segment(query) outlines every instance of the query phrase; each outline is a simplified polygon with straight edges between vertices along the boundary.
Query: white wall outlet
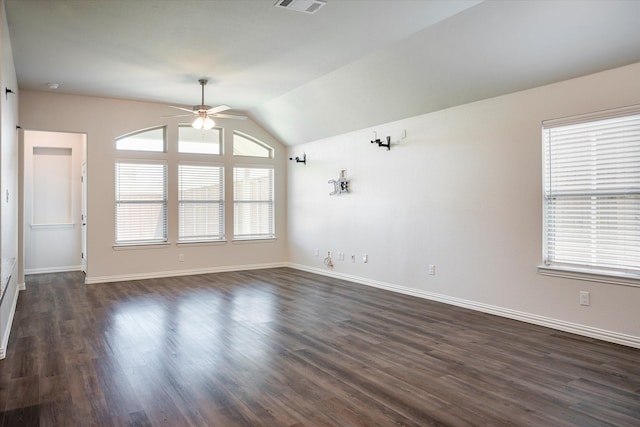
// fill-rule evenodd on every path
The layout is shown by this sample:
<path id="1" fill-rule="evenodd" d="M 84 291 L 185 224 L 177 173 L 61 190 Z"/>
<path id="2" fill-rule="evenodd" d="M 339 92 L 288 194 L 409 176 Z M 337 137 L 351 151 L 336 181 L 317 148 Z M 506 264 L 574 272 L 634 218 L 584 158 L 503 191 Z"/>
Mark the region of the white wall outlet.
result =
<path id="1" fill-rule="evenodd" d="M 354 263 L 356 262 L 356 256 L 357 255 L 353 254 L 351 256 L 351 262 Z"/>
<path id="2" fill-rule="evenodd" d="M 184 254 L 180 253 L 179 256 L 179 262 L 184 262 Z"/>
<path id="3" fill-rule="evenodd" d="M 362 262 L 364 263 L 368 263 L 368 256 L 367 254 L 363 254 L 362 258 Z"/>
<path id="4" fill-rule="evenodd" d="M 343 252 L 339 252 L 338 257 L 339 261 L 344 261 L 345 259 L 345 254 Z"/>
<path id="5" fill-rule="evenodd" d="M 434 264 L 429 264 L 428 267 L 428 274 L 431 275 L 435 275 L 435 270 L 436 268 Z"/>
<path id="6" fill-rule="evenodd" d="M 319 250 L 319 248 L 315 248 L 315 249 L 314 253 L 316 257 L 318 257 L 320 253 Z"/>
<path id="7" fill-rule="evenodd" d="M 580 291 L 579 294 L 579 304 L 583 306 L 589 306 L 590 304 L 590 293 L 587 291 Z"/>

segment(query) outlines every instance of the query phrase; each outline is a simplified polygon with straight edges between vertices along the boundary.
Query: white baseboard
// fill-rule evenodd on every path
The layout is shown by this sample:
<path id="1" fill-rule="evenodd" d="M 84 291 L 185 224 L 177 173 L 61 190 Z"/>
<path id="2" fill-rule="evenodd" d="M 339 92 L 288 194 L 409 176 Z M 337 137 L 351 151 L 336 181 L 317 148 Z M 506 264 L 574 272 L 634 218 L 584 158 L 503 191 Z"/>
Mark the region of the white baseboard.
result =
<path id="1" fill-rule="evenodd" d="M 13 296 L 13 301 L 11 306 L 11 310 L 9 315 L 7 324 L 2 332 L 1 342 L 0 347 L 0 359 L 4 359 L 6 357 L 6 353 L 10 334 L 18 299 L 20 289 L 18 285 Z"/>
<path id="2" fill-rule="evenodd" d="M 17 285 L 19 291 L 27 290 L 26 289 L 26 285 L 25 283 L 21 283 Z"/>
<path id="3" fill-rule="evenodd" d="M 324 269 L 311 267 L 299 264 L 289 263 L 289 267 L 300 270 L 345 280 L 365 285 L 435 301 L 512 319 L 592 338 L 640 349 L 640 337 L 615 332 L 533 314 L 491 305 L 410 288 L 393 284 L 368 279 Z"/>
<path id="4" fill-rule="evenodd" d="M 160 272 L 154 272 L 134 274 L 107 276 L 86 277 L 85 284 L 92 284 L 113 282 L 150 279 L 169 277 L 193 275 L 215 273 L 272 268 L 287 267 L 288 263 L 267 263 L 263 264 L 255 264 L 245 265 L 227 266 L 208 268 L 184 270 L 176 270 Z"/>
<path id="5" fill-rule="evenodd" d="M 82 271 L 82 265 L 78 265 L 76 266 L 49 267 L 26 269 L 25 268 L 24 275 L 33 274 L 41 274 L 56 273 L 76 271 Z"/>

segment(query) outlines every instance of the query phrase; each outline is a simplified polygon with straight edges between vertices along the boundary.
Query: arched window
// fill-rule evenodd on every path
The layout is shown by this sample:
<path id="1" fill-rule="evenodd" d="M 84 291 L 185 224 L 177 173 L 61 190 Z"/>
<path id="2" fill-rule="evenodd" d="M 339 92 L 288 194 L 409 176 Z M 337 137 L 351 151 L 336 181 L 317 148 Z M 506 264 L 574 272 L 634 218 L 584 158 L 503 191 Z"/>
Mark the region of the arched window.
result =
<path id="1" fill-rule="evenodd" d="M 140 151 L 155 152 L 166 152 L 166 147 L 165 126 L 142 130 L 141 130 L 116 138 L 116 150 Z"/>
<path id="2" fill-rule="evenodd" d="M 236 131 L 233 132 L 233 156 L 245 156 L 267 158 L 273 158 L 273 148 L 253 137 Z"/>

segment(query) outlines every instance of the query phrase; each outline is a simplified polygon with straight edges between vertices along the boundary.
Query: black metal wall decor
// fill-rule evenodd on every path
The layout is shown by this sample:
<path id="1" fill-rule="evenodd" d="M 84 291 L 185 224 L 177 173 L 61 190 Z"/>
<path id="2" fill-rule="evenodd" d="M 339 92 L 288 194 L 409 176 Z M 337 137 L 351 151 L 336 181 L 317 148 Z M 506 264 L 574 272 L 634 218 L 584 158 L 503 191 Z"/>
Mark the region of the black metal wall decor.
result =
<path id="1" fill-rule="evenodd" d="M 386 147 L 388 152 L 389 150 L 390 152 L 391 140 L 391 136 L 387 136 L 386 139 L 386 143 L 384 143 L 378 138 L 369 142 L 373 143 L 377 143 L 379 147 Z"/>
<path id="2" fill-rule="evenodd" d="M 306 165 L 306 153 L 303 152 L 303 156 L 301 157 L 289 158 L 289 160 L 295 160 L 297 164 L 298 163 L 302 163 Z"/>

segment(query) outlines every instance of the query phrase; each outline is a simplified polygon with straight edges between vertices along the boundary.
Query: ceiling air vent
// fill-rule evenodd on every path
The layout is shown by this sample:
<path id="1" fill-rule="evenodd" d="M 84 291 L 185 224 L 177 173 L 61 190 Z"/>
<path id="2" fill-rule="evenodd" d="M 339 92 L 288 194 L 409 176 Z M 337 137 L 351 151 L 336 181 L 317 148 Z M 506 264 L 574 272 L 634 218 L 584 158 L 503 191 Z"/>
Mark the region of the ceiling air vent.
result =
<path id="1" fill-rule="evenodd" d="M 278 0 L 275 4 L 275 6 L 283 8 L 294 11 L 302 12 L 310 14 L 313 14 L 326 4 L 326 0 Z"/>

